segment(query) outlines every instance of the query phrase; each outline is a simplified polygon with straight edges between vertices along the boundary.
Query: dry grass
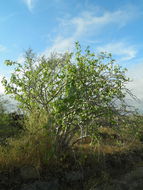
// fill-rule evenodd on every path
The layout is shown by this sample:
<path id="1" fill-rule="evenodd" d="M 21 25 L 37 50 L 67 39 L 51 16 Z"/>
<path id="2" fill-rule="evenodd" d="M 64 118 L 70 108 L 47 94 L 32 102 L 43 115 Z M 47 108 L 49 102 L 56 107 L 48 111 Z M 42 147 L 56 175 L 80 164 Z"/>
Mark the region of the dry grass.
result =
<path id="1" fill-rule="evenodd" d="M 6 147 L 2 146 L 0 148 L 0 168 L 3 169 L 11 168 L 12 169 L 15 167 L 20 167 L 26 165 L 31 165 L 37 168 L 43 167 L 41 166 L 47 164 L 48 164 L 49 160 L 53 159 L 53 151 L 54 151 L 53 147 L 52 140 L 47 138 L 47 136 L 42 133 L 40 135 L 40 133 L 36 135 L 26 134 L 24 136 L 20 137 L 17 139 L 12 139 L 12 138 L 8 140 L 8 144 Z"/>
<path id="2" fill-rule="evenodd" d="M 111 128 L 102 127 L 99 129 L 99 133 L 100 137 L 96 144 L 86 143 L 88 142 L 75 144 L 75 149 L 77 149 L 83 152 L 87 153 L 91 153 L 91 152 L 99 155 L 102 154 L 104 155 L 109 154 L 113 154 L 126 152 L 131 151 L 138 150 L 143 148 L 143 144 L 142 143 L 138 137 L 136 133 L 133 132 L 131 128 L 122 129 L 122 127 L 120 130 Z M 130 133 L 127 132 L 130 130 Z"/>
<path id="3" fill-rule="evenodd" d="M 26 165 L 30 165 L 35 167 L 38 168 L 42 167 L 42 165 L 48 165 L 51 160 L 54 160 L 55 153 L 54 140 L 48 133 L 47 131 L 48 131 L 45 127 L 45 126 L 47 122 L 47 117 L 45 113 L 41 110 L 37 111 L 39 112 L 34 111 L 26 118 L 24 126 L 26 130 L 17 137 L 7 139 L 7 146 L 0 146 L 0 168 L 1 170 L 6 169 L 12 169 L 16 167 L 17 168 Z"/>
<path id="4" fill-rule="evenodd" d="M 48 118 L 46 113 L 41 110 L 37 112 L 33 111 L 25 121 L 25 127 L 26 131 L 17 138 L 11 138 L 7 139 L 7 146 L 0 146 L 0 168 L 1 170 L 17 168 L 27 165 L 33 166 L 38 169 L 46 165 L 46 167 L 58 164 L 59 161 L 55 146 L 54 137 L 50 136 L 52 134 L 48 134 L 48 127 L 51 127 L 46 125 L 48 122 Z M 93 155 L 95 159 L 99 159 L 101 154 L 102 156 L 118 154 L 127 153 L 131 151 L 138 150 L 143 148 L 142 144 L 134 131 L 137 129 L 125 128 L 116 129 L 110 128 L 104 128 L 99 128 L 99 133 L 101 137 L 95 144 L 87 143 L 85 140 L 85 143 L 78 143 L 74 145 L 74 154 L 82 155 L 79 161 L 83 158 L 82 157 L 86 158 L 90 155 Z"/>

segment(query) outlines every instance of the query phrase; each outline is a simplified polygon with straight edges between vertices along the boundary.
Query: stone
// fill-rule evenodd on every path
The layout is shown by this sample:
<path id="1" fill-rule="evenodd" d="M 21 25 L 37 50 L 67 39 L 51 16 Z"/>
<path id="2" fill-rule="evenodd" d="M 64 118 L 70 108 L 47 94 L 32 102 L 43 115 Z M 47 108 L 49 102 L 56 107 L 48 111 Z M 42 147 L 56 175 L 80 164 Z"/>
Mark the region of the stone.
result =
<path id="1" fill-rule="evenodd" d="M 138 167 L 140 168 L 137 168 L 124 176 L 124 180 L 128 181 L 137 180 L 140 178 L 143 178 L 143 167 Z"/>
<path id="2" fill-rule="evenodd" d="M 120 178 L 115 180 L 111 180 L 110 184 L 102 184 L 97 187 L 90 189 L 91 190 L 143 190 L 143 167 L 139 167 L 124 175 Z"/>
<path id="3" fill-rule="evenodd" d="M 29 166 L 28 166 L 21 168 L 20 173 L 20 174 L 23 180 L 38 179 L 39 178 L 39 174 L 37 170 L 36 169 L 36 168 Z"/>
<path id="4" fill-rule="evenodd" d="M 38 190 L 35 188 L 37 187 L 33 185 L 35 184 L 24 184 L 23 186 L 22 184 L 21 190 Z"/>
<path id="5" fill-rule="evenodd" d="M 72 171 L 74 172 L 66 173 L 65 178 L 67 182 L 71 182 L 83 180 L 83 173 L 78 171 Z"/>
<path id="6" fill-rule="evenodd" d="M 47 182 L 37 181 L 32 184 L 26 184 L 21 187 L 21 190 L 59 190 L 59 183 L 57 179 Z"/>

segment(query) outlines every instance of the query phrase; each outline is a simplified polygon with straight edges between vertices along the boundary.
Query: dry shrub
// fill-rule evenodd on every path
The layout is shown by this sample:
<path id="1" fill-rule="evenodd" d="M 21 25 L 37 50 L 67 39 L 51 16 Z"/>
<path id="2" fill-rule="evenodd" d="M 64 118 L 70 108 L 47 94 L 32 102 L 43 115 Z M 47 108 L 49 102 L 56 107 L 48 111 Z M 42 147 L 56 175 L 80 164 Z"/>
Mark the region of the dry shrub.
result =
<path id="1" fill-rule="evenodd" d="M 54 140 L 52 134 L 48 133 L 47 122 L 48 124 L 48 118 L 45 112 L 41 110 L 35 111 L 37 110 L 34 110 L 26 117 L 25 122 L 25 126 L 24 126 L 26 130 L 20 136 L 16 138 L 11 138 L 7 139 L 7 146 L 1 146 L 0 149 L 0 168 L 3 169 L 7 169 L 16 167 L 20 167 L 26 165 L 35 166 L 33 167 L 39 168 L 43 166 L 43 165 L 47 165 L 51 162 L 54 162 L 55 152 L 55 145 Z"/>
<path id="2" fill-rule="evenodd" d="M 53 161 L 54 153 L 54 146 L 52 140 L 53 139 L 48 138 L 47 135 L 42 133 L 32 134 L 26 133 L 22 136 L 16 139 L 12 139 L 12 138 L 8 140 L 8 146 L 4 148 L 4 147 L 1 146 L 0 149 L 0 168 L 4 168 L 7 169 L 16 167 L 20 167 L 26 165 L 35 166 L 33 167 L 39 168 L 47 164 L 47 166 L 52 159 Z"/>

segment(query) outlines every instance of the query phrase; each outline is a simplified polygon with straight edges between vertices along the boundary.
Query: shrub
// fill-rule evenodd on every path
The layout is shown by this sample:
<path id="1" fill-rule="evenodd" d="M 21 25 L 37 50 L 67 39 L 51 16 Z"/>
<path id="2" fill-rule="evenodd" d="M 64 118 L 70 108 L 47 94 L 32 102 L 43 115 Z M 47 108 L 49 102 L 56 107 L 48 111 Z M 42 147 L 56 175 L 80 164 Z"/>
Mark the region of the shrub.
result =
<path id="1" fill-rule="evenodd" d="M 112 126 L 115 125 L 120 125 L 119 120 L 127 112 L 127 106 L 125 102 L 125 96 L 128 94 L 132 95 L 126 87 L 126 83 L 130 80 L 125 75 L 126 68 L 124 70 L 121 66 L 114 64 L 111 54 L 101 52 L 99 55 L 90 52 L 88 47 L 83 54 L 79 43 L 76 43 L 76 49 L 75 53 L 67 53 L 63 55 L 53 55 L 49 58 L 41 57 L 36 57 L 30 49 L 25 55 L 25 60 L 24 64 L 11 61 L 6 61 L 6 65 L 15 65 L 15 70 L 11 76 L 10 81 L 7 81 L 4 77 L 3 83 L 8 94 L 12 94 L 20 103 L 22 108 L 26 111 L 27 115 L 33 114 L 33 110 L 35 111 L 33 118 L 36 125 L 33 127 L 38 128 L 42 126 L 37 118 L 43 117 L 45 124 L 41 127 L 45 126 L 45 125 L 48 120 L 47 129 L 55 139 L 55 141 L 59 147 L 64 148 L 70 145 L 76 135 L 81 136 L 89 135 L 93 140 L 96 136 L 97 128 L 103 124 Z M 29 123 L 29 128 L 34 125 Z M 44 111 L 44 116 L 41 115 Z M 31 119 L 30 123 L 34 122 Z M 46 113 L 48 118 L 46 120 Z"/>

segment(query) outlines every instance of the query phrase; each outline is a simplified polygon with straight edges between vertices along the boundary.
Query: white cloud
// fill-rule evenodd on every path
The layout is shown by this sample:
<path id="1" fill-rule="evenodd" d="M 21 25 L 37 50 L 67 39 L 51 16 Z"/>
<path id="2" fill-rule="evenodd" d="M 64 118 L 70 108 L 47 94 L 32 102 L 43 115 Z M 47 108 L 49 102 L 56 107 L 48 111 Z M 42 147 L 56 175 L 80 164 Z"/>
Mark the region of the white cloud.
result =
<path id="1" fill-rule="evenodd" d="M 118 11 L 110 12 L 105 12 L 100 16 L 96 16 L 94 13 L 90 12 L 84 12 L 81 17 L 77 17 L 72 19 L 71 22 L 72 24 L 76 25 L 76 35 L 78 36 L 87 32 L 100 32 L 102 28 L 107 26 L 108 25 L 115 24 L 119 26 L 119 27 L 123 27 L 128 21 L 132 19 L 134 15 L 134 11 L 132 10 L 116 10 Z"/>
<path id="2" fill-rule="evenodd" d="M 131 81 L 128 85 L 128 88 L 132 90 L 132 91 L 139 99 L 143 101 L 143 59 L 140 64 L 137 64 L 128 68 L 128 74 L 132 81 L 132 83 Z"/>
<path id="3" fill-rule="evenodd" d="M 0 45 L 0 52 L 2 52 L 6 50 L 8 48 L 4 47 L 6 46 Z"/>
<path id="4" fill-rule="evenodd" d="M 24 61 L 25 59 L 23 54 L 20 54 L 18 58 L 17 57 L 17 62 L 21 64 L 25 62 Z"/>
<path id="5" fill-rule="evenodd" d="M 0 76 L 0 94 L 3 94 L 5 90 L 3 85 L 2 85 L 1 81 L 3 77 L 4 76 Z"/>
<path id="6" fill-rule="evenodd" d="M 131 20 L 135 18 L 139 13 L 136 9 L 132 7 L 122 9 L 111 12 L 107 11 L 100 13 L 100 15 L 95 12 L 91 11 L 85 11 L 79 16 L 68 19 L 60 19 L 60 23 L 57 36 L 54 41 L 52 46 L 51 47 L 46 49 L 45 53 L 53 51 L 64 51 L 71 48 L 73 44 L 76 40 L 85 39 L 87 39 L 90 35 L 94 35 L 94 37 L 98 34 L 102 34 L 102 32 L 106 29 L 104 28 L 110 26 L 112 30 L 113 25 L 115 25 L 119 28 L 123 27 L 124 26 Z M 133 48 L 129 48 L 131 49 L 128 51 L 124 49 L 124 54 L 128 55 L 127 59 L 130 57 L 134 56 L 135 53 Z M 124 46 L 121 43 L 120 46 Z M 66 37 L 64 35 L 65 33 Z"/>
<path id="7" fill-rule="evenodd" d="M 112 53 L 114 55 L 119 56 L 121 57 L 119 61 L 125 61 L 130 60 L 134 58 L 135 58 L 135 57 L 137 53 L 137 51 L 134 46 L 130 45 L 126 44 L 128 43 L 122 42 L 117 42 L 113 43 L 110 43 L 100 47 L 97 47 L 97 51 L 101 52 L 101 51 L 105 52 L 104 51 Z"/>
<path id="8" fill-rule="evenodd" d="M 26 5 L 28 7 L 29 11 L 32 11 L 36 2 L 38 1 L 36 0 L 23 0 L 23 1 Z"/>
<path id="9" fill-rule="evenodd" d="M 65 51 L 69 51 L 73 48 L 74 38 L 75 37 L 63 38 L 59 36 L 54 40 L 53 46 L 52 44 L 52 47 L 46 49 L 42 54 L 49 56 L 49 54 L 53 52 L 64 53 Z"/>
<path id="10" fill-rule="evenodd" d="M 143 113 L 143 71 L 142 73 L 143 69 L 143 60 L 140 60 L 140 61 L 139 65 L 138 63 L 134 65 L 129 67 L 128 70 L 128 75 L 131 80 L 132 81 L 127 84 L 127 88 L 131 90 L 131 91 L 137 98 L 137 100 L 136 101 L 132 100 L 129 101 L 129 103 L 131 106 L 135 106 L 137 108 Z"/>

